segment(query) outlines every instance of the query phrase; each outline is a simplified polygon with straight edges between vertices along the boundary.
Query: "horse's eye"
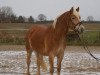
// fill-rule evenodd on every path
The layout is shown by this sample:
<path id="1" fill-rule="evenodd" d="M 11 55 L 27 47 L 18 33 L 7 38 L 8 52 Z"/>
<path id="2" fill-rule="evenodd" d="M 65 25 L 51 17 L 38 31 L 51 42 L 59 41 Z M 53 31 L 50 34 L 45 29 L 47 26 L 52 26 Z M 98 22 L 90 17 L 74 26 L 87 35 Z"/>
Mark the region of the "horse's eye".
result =
<path id="1" fill-rule="evenodd" d="M 74 19 L 75 19 L 75 17 L 71 18 Z"/>

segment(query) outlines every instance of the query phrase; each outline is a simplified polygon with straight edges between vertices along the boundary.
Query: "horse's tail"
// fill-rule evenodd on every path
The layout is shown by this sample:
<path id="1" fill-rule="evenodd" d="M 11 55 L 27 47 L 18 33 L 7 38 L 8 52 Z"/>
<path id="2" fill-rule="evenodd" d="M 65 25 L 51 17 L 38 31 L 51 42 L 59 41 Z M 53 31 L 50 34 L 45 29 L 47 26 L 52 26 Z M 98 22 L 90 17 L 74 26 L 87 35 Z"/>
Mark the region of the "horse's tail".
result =
<path id="1" fill-rule="evenodd" d="M 47 70 L 47 66 L 46 62 L 42 59 L 41 58 L 40 64 L 43 70 L 46 71 Z"/>
<path id="2" fill-rule="evenodd" d="M 25 47 L 26 45 L 26 50 L 30 50 L 31 52 L 32 48 L 31 43 L 31 38 L 32 34 L 34 31 L 29 30 L 27 34 L 25 39 L 26 43 Z"/>
<path id="3" fill-rule="evenodd" d="M 26 43 L 25 44 L 27 52 L 28 52 L 28 49 L 30 52 L 31 49 L 30 38 L 26 37 Z"/>

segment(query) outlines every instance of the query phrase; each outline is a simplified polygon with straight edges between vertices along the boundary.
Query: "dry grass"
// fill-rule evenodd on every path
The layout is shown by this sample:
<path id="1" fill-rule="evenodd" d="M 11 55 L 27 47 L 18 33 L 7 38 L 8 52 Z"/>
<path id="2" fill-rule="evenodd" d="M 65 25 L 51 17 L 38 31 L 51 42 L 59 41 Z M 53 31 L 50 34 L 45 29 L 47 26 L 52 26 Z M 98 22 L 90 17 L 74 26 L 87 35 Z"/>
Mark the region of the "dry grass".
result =
<path id="1" fill-rule="evenodd" d="M 25 40 L 24 39 L 27 31 L 31 26 L 36 25 L 41 25 L 39 24 L 25 23 L 0 23 L 0 44 L 15 44 L 20 45 L 25 43 Z M 91 32 L 87 32 L 83 35 L 86 35 L 86 38 L 90 40 L 89 43 L 90 45 L 90 42 L 92 46 L 95 42 L 96 44 L 94 45 L 100 45 L 99 40 L 100 42 L 100 36 L 99 38 L 100 34 L 98 37 L 99 32 L 97 31 L 100 30 L 100 23 L 84 23 L 83 25 L 85 26 L 86 30 L 91 30 Z M 72 45 L 74 43 L 74 45 L 78 45 L 77 42 L 78 41 L 74 41 L 73 43 L 73 39 L 72 42 L 67 43 L 70 45 L 71 44 Z M 47 25 L 45 26 L 51 25 L 51 23 L 49 24 L 40 24 L 43 25 Z M 94 41 L 91 41 L 92 40 Z"/>
<path id="2" fill-rule="evenodd" d="M 34 25 L 41 25 L 39 24 L 26 23 L 0 23 L 0 29 L 27 29 Z M 88 30 L 100 30 L 100 23 L 83 23 L 83 24 L 86 28 Z M 48 24 L 40 24 L 43 25 L 52 25 L 52 23 Z"/>
<path id="3" fill-rule="evenodd" d="M 27 23 L 0 23 L 0 29 L 29 29 L 31 26 L 36 25 L 41 25 L 39 24 Z M 51 25 L 49 24 L 40 24 L 43 25 Z"/>
<path id="4" fill-rule="evenodd" d="M 86 30 L 100 30 L 100 23 L 84 23 L 83 25 L 85 26 Z"/>

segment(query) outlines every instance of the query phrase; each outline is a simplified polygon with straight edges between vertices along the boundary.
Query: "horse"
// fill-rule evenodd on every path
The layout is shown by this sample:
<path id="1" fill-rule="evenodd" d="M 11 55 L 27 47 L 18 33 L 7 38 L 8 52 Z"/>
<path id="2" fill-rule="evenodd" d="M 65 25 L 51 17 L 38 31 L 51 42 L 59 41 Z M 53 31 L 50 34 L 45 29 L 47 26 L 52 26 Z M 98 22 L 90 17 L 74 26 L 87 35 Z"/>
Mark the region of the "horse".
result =
<path id="1" fill-rule="evenodd" d="M 37 75 L 40 75 L 40 66 L 46 66 L 44 60 L 43 61 L 43 56 L 47 56 L 49 57 L 50 69 L 50 75 L 53 75 L 54 69 L 54 58 L 57 57 L 57 75 L 60 75 L 61 67 L 61 63 L 64 56 L 64 52 L 66 47 L 66 35 L 70 30 L 74 30 L 78 32 L 82 31 L 84 30 L 84 26 L 81 23 L 81 18 L 79 14 L 79 6 L 76 10 L 73 6 L 70 10 L 65 12 L 55 19 L 53 24 L 47 27 L 48 26 L 40 25 L 35 25 L 29 29 L 29 30 L 26 36 L 26 43 L 25 47 L 26 45 L 27 59 L 27 74 L 30 74 L 29 69 L 31 60 L 30 59 L 33 51 L 35 52 L 37 59 Z"/>

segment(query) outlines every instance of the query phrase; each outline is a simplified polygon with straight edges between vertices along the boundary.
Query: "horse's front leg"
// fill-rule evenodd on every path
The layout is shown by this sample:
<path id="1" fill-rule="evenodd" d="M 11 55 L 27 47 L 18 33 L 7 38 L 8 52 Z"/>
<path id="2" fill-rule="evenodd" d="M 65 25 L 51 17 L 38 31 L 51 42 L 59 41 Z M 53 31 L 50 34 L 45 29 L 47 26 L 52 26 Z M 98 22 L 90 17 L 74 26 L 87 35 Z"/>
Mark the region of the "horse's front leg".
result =
<path id="1" fill-rule="evenodd" d="M 50 53 L 49 57 L 50 69 L 50 74 L 53 75 L 54 69 L 54 55 Z"/>
<path id="2" fill-rule="evenodd" d="M 61 64 L 64 54 L 64 52 L 62 52 L 58 54 L 57 57 L 57 75 L 60 75 L 61 68 Z"/>

